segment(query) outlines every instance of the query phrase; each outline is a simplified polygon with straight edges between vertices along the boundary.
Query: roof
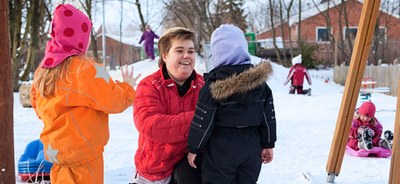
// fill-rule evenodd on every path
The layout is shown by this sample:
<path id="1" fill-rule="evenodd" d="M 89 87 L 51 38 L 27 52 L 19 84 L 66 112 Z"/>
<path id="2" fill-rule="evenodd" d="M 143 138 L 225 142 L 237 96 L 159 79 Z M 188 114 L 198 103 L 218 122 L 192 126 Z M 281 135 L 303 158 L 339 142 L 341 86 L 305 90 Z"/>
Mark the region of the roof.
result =
<path id="1" fill-rule="evenodd" d="M 318 6 L 309 6 L 312 7 L 308 9 L 303 11 L 301 16 L 301 21 L 305 20 L 329 9 L 341 4 L 342 1 L 340 0 L 329 0 L 331 1 L 326 1 L 317 5 Z M 289 26 L 298 23 L 298 14 L 297 12 L 294 16 L 293 14 L 289 20 Z M 395 14 L 384 9 L 380 8 L 380 11 L 397 18 L 400 19 L 400 15 Z M 364 3 L 364 0 L 354 0 L 362 4 Z M 272 29 L 269 28 L 262 31 L 260 32 L 266 32 Z M 277 27 L 282 24 L 278 23 L 275 27 Z M 350 0 L 346 0 L 344 1 L 348 1 Z M 283 22 L 286 23 L 287 21 Z"/>
<path id="2" fill-rule="evenodd" d="M 138 43 L 140 39 L 141 35 L 137 36 L 124 36 L 120 37 L 119 35 L 115 35 L 107 33 L 106 32 L 105 36 L 118 42 L 121 40 L 122 43 L 128 45 L 139 47 L 141 47 L 141 44 Z M 101 33 L 97 35 L 97 38 L 102 37 L 102 33 Z"/>

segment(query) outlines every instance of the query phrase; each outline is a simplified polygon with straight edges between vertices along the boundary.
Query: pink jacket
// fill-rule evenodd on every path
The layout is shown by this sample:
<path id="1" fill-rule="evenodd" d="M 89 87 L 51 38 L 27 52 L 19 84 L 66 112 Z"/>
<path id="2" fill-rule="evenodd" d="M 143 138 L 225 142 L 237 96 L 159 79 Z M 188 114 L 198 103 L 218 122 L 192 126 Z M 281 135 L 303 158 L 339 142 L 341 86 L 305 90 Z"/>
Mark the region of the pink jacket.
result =
<path id="1" fill-rule="evenodd" d="M 293 81 L 291 83 L 291 85 L 296 86 L 303 86 L 304 81 L 304 77 L 308 78 L 307 79 L 307 82 L 311 85 L 312 83 L 311 78 L 306 69 L 303 65 L 299 64 L 296 64 L 290 68 L 289 73 L 286 80 L 284 84 L 285 86 L 289 81 Z"/>
<path id="2" fill-rule="evenodd" d="M 204 80 L 202 76 L 198 74 L 192 82 L 191 86 L 187 93 L 182 97 L 179 95 L 176 84 L 172 79 L 164 79 L 162 68 L 156 72 L 143 79 L 138 86 L 134 106 L 134 121 L 139 133 L 139 139 L 138 148 L 135 155 L 135 163 L 137 171 L 140 175 L 152 181 L 162 179 L 171 175 L 175 165 L 179 161 L 187 154 L 187 140 L 190 124 L 194 114 L 195 107 L 198 97 L 199 92 L 204 84 Z"/>
<path id="3" fill-rule="evenodd" d="M 379 146 L 379 144 L 380 138 L 382 134 L 383 128 L 380 122 L 374 117 L 371 121 L 372 121 L 375 123 L 373 124 L 369 122 L 363 122 L 357 117 L 359 116 L 355 116 L 352 122 L 352 126 L 351 126 L 348 140 L 347 145 L 348 146 L 357 151 L 358 149 L 359 151 L 358 144 L 358 136 L 359 138 L 358 129 L 359 127 L 364 126 L 371 128 L 375 133 L 375 134 L 372 139 L 373 146 L 375 147 Z"/>

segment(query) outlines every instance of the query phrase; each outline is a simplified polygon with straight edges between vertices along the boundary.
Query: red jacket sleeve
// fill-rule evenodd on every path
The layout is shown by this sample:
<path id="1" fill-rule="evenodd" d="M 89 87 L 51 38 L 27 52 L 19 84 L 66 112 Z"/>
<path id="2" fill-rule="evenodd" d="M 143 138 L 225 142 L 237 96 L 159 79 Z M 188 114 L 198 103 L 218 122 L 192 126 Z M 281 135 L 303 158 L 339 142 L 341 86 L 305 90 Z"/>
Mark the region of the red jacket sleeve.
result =
<path id="1" fill-rule="evenodd" d="M 162 143 L 172 143 L 179 142 L 187 140 L 188 132 L 190 125 L 192 119 L 194 114 L 194 110 L 172 114 L 168 113 L 171 111 L 169 108 L 180 108 L 178 107 L 170 106 L 170 104 L 161 102 L 161 96 L 156 86 L 155 86 L 149 82 L 147 83 L 142 81 L 137 88 L 137 95 L 135 99 L 134 108 L 134 119 L 135 125 L 141 135 L 152 141 Z M 173 93 L 168 95 L 173 96 Z M 168 99 L 172 101 L 174 99 Z"/>
<path id="2" fill-rule="evenodd" d="M 294 71 L 292 70 L 294 70 L 294 66 L 292 66 L 289 71 L 286 81 L 284 82 L 284 86 L 285 85 L 292 79 Z"/>

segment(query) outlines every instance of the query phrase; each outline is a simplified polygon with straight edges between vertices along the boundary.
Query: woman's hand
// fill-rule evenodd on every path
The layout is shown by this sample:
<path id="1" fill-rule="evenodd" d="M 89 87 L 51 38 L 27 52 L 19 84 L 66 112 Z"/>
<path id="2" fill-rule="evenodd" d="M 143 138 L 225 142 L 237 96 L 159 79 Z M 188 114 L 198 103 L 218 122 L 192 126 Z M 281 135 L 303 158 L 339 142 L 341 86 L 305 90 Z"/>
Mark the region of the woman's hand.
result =
<path id="1" fill-rule="evenodd" d="M 189 165 L 192 167 L 196 169 L 197 167 L 195 163 L 194 162 L 197 155 L 198 154 L 191 153 L 189 152 L 187 157 Z"/>
<path id="2" fill-rule="evenodd" d="M 122 68 L 121 66 L 121 73 L 123 80 L 123 82 L 127 82 L 129 84 L 133 87 L 137 86 L 136 85 L 137 80 L 138 80 L 141 75 L 140 73 L 137 77 L 132 77 L 134 76 L 133 71 L 134 73 L 134 68 L 132 65 L 130 72 L 128 66 L 125 66 L 125 71 L 123 66 Z"/>

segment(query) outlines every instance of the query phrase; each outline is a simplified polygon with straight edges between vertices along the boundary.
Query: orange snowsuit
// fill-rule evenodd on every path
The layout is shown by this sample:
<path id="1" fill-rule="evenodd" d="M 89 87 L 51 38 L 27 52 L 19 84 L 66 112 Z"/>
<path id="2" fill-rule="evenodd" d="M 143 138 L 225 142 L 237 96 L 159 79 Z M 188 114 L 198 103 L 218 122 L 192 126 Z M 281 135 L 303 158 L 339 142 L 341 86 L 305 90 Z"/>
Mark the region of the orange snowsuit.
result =
<path id="1" fill-rule="evenodd" d="M 31 96 L 32 105 L 35 109 L 37 116 L 45 123 L 40 138 L 44 146 L 44 152 L 46 156 L 46 160 L 53 162 L 53 166 L 51 170 L 51 183 L 82 183 L 86 184 L 95 183 L 103 183 L 103 155 L 104 147 L 107 143 L 109 139 L 109 135 L 108 114 L 115 113 L 119 113 L 123 111 L 132 104 L 135 97 L 135 90 L 127 83 L 114 83 L 103 66 L 96 63 L 83 57 L 76 56 L 71 60 L 65 80 L 58 80 L 56 83 L 56 89 L 53 96 L 45 97 L 41 96 L 35 87 L 35 83 L 32 85 Z"/>

